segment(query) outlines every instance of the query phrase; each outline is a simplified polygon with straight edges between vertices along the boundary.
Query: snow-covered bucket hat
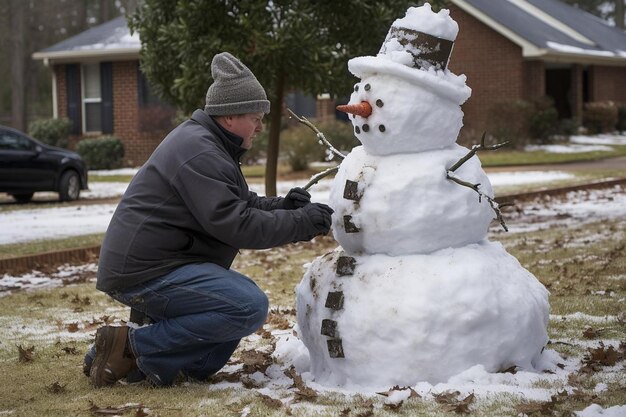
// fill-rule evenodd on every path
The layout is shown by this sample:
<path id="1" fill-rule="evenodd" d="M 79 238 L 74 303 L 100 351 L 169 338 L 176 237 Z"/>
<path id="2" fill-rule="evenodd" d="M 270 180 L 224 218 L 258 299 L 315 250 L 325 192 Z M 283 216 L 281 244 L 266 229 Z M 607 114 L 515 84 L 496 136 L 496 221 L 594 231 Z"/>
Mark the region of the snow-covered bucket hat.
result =
<path id="1" fill-rule="evenodd" d="M 348 62 L 348 67 L 351 73 L 360 78 L 375 74 L 389 74 L 403 79 L 411 83 L 417 83 L 437 94 L 446 97 L 460 105 L 466 101 L 471 94 L 471 89 L 465 85 L 466 78 L 464 75 L 456 76 L 446 69 L 459 28 L 456 22 L 451 18 L 447 9 L 443 9 L 436 13 L 432 11 L 430 4 L 426 3 L 420 7 L 410 7 L 407 11 L 405 17 L 398 19 L 393 23 L 377 56 L 369 56 L 355 57 Z"/>

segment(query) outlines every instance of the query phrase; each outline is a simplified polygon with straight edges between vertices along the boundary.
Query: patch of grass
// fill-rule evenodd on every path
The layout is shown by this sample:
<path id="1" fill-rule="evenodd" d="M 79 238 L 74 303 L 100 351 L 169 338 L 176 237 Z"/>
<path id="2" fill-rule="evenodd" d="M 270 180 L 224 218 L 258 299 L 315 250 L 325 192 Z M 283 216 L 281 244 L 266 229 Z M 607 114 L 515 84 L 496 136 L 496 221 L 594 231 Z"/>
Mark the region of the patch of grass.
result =
<path id="1" fill-rule="evenodd" d="M 502 149 L 494 152 L 479 152 L 479 157 L 484 167 L 510 166 L 531 165 L 557 164 L 595 160 L 616 157 L 626 156 L 626 146 L 622 145 L 614 145 L 612 151 L 598 151 L 571 153 L 550 153 L 542 151 L 511 151 Z"/>
<path id="2" fill-rule="evenodd" d="M 131 181 L 134 175 L 99 175 L 93 174 L 89 176 L 89 182 L 126 182 L 126 183 Z"/>
<path id="3" fill-rule="evenodd" d="M 82 356 L 92 340 L 96 328 L 105 318 L 119 323 L 128 317 L 128 309 L 94 289 L 94 283 L 82 283 L 35 292 L 20 292 L 0 298 L 0 356 L 5 384 L 0 384 L 1 410 L 22 416 L 57 415 L 91 415 L 89 407 L 118 407 L 131 403 L 147 406 L 155 416 L 199 416 L 203 415 L 240 416 L 246 410 L 254 416 L 284 416 L 288 410 L 295 416 L 338 416 L 372 412 L 375 416 L 457 416 L 429 397 L 407 400 L 397 411 L 385 407 L 383 396 L 350 396 L 335 392 L 320 393 L 310 401 L 294 402 L 293 391 L 267 386 L 263 392 L 282 399 L 285 404 L 277 404 L 262 397 L 260 391 L 226 383 L 187 382 L 165 389 L 117 385 L 107 389 L 93 389 L 81 371 Z M 554 227 L 548 230 L 519 234 L 498 234 L 497 239 L 550 289 L 551 314 L 564 316 L 577 312 L 593 316 L 550 320 L 549 337 L 568 344 L 551 344 L 547 348 L 556 350 L 571 364 L 581 362 L 589 346 L 597 346 L 601 340 L 626 340 L 626 325 L 615 318 L 623 311 L 623 300 L 626 295 L 626 280 L 614 278 L 623 275 L 626 268 L 624 221 L 615 220 L 574 227 Z M 271 305 L 294 309 L 294 289 L 303 275 L 302 265 L 334 248 L 336 244 L 331 237 L 322 237 L 311 243 L 301 243 L 263 251 L 243 251 L 233 267 L 253 278 L 267 292 Z M 559 399 L 553 407 L 553 415 L 569 415 L 594 403 L 607 407 L 626 403 L 626 386 L 620 366 L 599 368 L 592 373 L 572 372 L 569 381 L 551 379 L 548 373 L 535 381 L 533 388 L 546 391 L 547 396 L 562 390 L 565 385 L 576 389 L 575 393 Z M 533 402 L 516 394 L 506 393 L 477 398 L 470 408 L 472 416 L 518 415 L 517 407 Z M 267 346 L 268 342 L 255 335 L 244 340 L 232 360 L 240 360 L 242 349 Z M 18 346 L 35 348 L 33 362 L 19 363 Z M 603 329 L 598 337 L 587 338 L 581 333 L 589 326 Z M 292 324 L 296 320 L 293 311 L 279 313 Z M 600 381 L 608 385 L 607 391 L 595 392 L 594 388 Z M 592 317 L 614 316 L 607 323 L 599 323 Z M 611 288 L 613 296 L 597 293 Z M 54 383 L 64 388 L 60 392 L 54 393 Z M 67 330 L 75 322 L 77 331 Z M 275 329 L 268 323 L 265 330 Z M 135 409 L 125 414 L 134 415 Z"/>
<path id="4" fill-rule="evenodd" d="M 0 259 L 4 259 L 9 258 L 36 254 L 41 253 L 76 248 L 96 246 L 101 244 L 104 234 L 100 233 L 96 234 L 84 235 L 52 240 L 42 240 L 19 243 L 0 245 Z"/>

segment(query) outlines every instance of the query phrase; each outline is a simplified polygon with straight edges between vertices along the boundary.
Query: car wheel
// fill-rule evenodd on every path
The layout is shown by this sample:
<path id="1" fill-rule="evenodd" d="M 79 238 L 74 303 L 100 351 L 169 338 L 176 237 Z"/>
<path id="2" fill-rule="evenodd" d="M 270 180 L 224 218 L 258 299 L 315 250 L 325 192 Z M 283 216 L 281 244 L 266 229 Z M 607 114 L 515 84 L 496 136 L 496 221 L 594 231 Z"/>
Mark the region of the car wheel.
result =
<path id="1" fill-rule="evenodd" d="M 13 197 L 17 202 L 18 203 L 22 204 L 27 203 L 31 200 L 34 194 L 33 192 L 29 192 L 31 193 L 26 193 L 12 194 Z"/>
<path id="2" fill-rule="evenodd" d="M 78 175 L 75 171 L 67 171 L 62 175 L 59 186 L 59 199 L 62 201 L 70 201 L 75 200 L 79 198 L 80 190 L 80 181 Z"/>

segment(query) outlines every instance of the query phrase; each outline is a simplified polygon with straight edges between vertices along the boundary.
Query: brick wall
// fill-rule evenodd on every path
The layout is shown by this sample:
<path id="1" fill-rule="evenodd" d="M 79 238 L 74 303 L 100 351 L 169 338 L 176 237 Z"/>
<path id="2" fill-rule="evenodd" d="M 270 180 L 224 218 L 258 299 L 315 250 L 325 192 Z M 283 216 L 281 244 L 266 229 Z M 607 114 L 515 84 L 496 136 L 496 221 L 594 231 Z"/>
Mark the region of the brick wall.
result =
<path id="1" fill-rule="evenodd" d="M 455 6 L 450 5 L 451 17 L 459 24 L 459 34 L 456 40 L 449 65 L 449 69 L 456 74 L 465 74 L 467 78 L 467 85 L 472 88 L 472 95 L 462 108 L 465 115 L 463 133 L 489 131 L 490 126 L 489 115 L 490 108 L 499 101 L 525 98 L 527 87 L 530 81 L 541 79 L 540 71 L 537 65 L 528 65 L 523 61 L 521 48 L 467 13 Z"/>
<path id="2" fill-rule="evenodd" d="M 168 131 L 156 131 L 144 132 L 140 131 L 139 108 L 137 90 L 138 79 L 137 77 L 139 61 L 121 61 L 113 63 L 113 98 L 114 120 L 114 135 L 122 139 L 125 147 L 125 165 L 130 166 L 136 166 L 144 163 L 165 136 Z"/>
<path id="3" fill-rule="evenodd" d="M 609 100 L 617 102 L 626 103 L 626 68 L 614 66 L 594 66 L 590 68 L 589 76 L 590 88 L 590 101 L 605 101 Z"/>
<path id="4" fill-rule="evenodd" d="M 55 74 L 57 84 L 56 88 L 57 94 L 57 108 L 59 118 L 67 117 L 67 89 L 65 65 L 54 65 L 53 70 Z"/>

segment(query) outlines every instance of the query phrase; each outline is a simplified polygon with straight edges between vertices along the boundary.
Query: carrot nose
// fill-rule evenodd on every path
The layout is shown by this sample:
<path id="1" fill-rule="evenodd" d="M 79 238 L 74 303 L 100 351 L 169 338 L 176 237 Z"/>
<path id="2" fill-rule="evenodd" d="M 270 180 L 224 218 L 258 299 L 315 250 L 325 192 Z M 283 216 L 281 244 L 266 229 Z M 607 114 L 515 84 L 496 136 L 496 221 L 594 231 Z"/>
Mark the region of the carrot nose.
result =
<path id="1" fill-rule="evenodd" d="M 360 116 L 366 118 L 370 116 L 372 112 L 372 108 L 370 104 L 366 101 L 362 101 L 361 103 L 349 105 L 340 105 L 336 106 L 336 109 L 343 112 Z"/>

